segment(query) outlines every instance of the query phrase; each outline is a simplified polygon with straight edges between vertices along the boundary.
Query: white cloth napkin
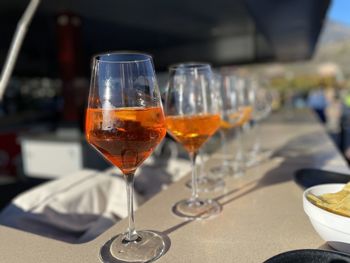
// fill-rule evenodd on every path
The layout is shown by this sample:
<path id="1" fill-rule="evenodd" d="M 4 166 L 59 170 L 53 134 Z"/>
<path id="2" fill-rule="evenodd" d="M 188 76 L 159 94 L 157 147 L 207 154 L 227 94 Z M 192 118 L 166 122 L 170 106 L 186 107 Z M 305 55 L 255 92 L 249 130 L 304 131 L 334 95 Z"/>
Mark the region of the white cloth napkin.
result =
<path id="1" fill-rule="evenodd" d="M 0 224 L 5 225 L 41 235 L 73 243 L 80 243 L 88 241 L 99 235 L 112 225 L 118 220 L 127 216 L 127 205 L 125 185 L 123 178 L 105 173 L 92 170 L 83 170 L 78 172 L 44 184 L 19 195 L 0 214 Z"/>
<path id="2" fill-rule="evenodd" d="M 72 243 L 82 243 L 93 239 L 102 233 L 120 219 L 127 216 L 127 208 L 126 189 L 124 180 L 119 169 L 112 167 L 102 172 L 91 170 L 82 170 L 38 186 L 17 196 L 0 214 L 0 224 L 60 240 Z M 137 171 L 135 181 L 135 189 L 134 208 L 146 201 L 172 182 L 179 179 L 191 170 L 190 161 L 172 158 L 163 162 L 154 157 L 148 159 Z"/>

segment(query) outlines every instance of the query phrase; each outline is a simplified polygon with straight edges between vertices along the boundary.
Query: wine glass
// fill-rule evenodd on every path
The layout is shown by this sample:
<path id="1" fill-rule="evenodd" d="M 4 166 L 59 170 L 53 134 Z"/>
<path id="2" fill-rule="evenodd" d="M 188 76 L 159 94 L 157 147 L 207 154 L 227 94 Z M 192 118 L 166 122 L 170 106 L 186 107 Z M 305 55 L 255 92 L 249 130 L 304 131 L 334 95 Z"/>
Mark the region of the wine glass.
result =
<path id="1" fill-rule="evenodd" d="M 168 131 L 172 137 L 184 146 L 189 154 L 192 165 L 192 195 L 190 199 L 182 200 L 176 203 L 173 207 L 173 212 L 177 215 L 189 219 L 201 219 L 208 218 L 219 213 L 222 209 L 220 204 L 214 200 L 202 199 L 198 198 L 197 183 L 197 170 L 195 165 L 198 152 L 200 147 L 216 132 L 220 125 L 220 110 L 217 98 L 211 90 L 212 71 L 209 64 L 199 63 L 186 63 L 175 65 L 170 67 L 169 72 L 169 82 L 165 105 L 166 123 Z"/>
<path id="2" fill-rule="evenodd" d="M 259 154 L 261 154 L 261 138 L 260 140 L 261 135 L 260 122 L 264 119 L 270 114 L 272 107 L 272 96 L 270 92 L 264 87 L 260 86 L 256 79 L 252 78 L 249 83 L 249 97 L 251 102 L 252 108 L 251 118 L 255 127 L 253 127 L 253 131 L 254 143 L 252 148 L 249 154 L 250 156 L 248 163 L 248 167 L 259 163 L 260 161 Z"/>
<path id="3" fill-rule="evenodd" d="M 216 88 L 220 94 L 222 108 L 221 115 L 221 123 L 219 132 L 221 137 L 223 157 L 223 163 L 218 166 L 212 167 L 210 170 L 212 174 L 217 176 L 219 175 L 224 177 L 227 176 L 238 176 L 242 175 L 244 171 L 241 166 L 238 162 L 234 163 L 233 153 L 229 153 L 228 144 L 228 138 L 231 132 L 235 132 L 236 137 L 235 140 L 236 156 L 241 155 L 241 139 L 239 135 L 239 127 L 243 124 L 245 116 L 244 111 L 241 110 L 240 106 L 239 95 L 237 91 L 237 86 L 238 80 L 237 76 L 226 74 L 216 76 Z"/>
<path id="4" fill-rule="evenodd" d="M 246 77 L 238 77 L 236 82 L 236 86 L 237 98 L 239 106 L 239 111 L 241 114 L 241 119 L 240 119 L 237 131 L 237 138 L 239 138 L 239 148 L 237 153 L 235 162 L 240 168 L 240 169 L 244 171 L 246 167 L 246 158 L 244 148 L 245 139 L 242 133 L 250 127 L 250 123 L 252 119 L 252 115 L 253 109 L 252 104 L 253 94 L 252 94 L 248 80 Z"/>
<path id="5" fill-rule="evenodd" d="M 198 152 L 197 157 L 197 159 L 198 157 L 200 162 L 199 167 L 199 173 L 197 170 L 197 191 L 200 192 L 206 192 L 204 193 L 218 191 L 222 190 L 225 186 L 225 182 L 222 177 L 214 176 L 212 176 L 211 171 L 207 172 L 205 168 L 205 163 L 204 156 L 206 152 L 204 148 L 206 147 L 201 147 Z M 217 83 L 218 75 L 213 73 L 212 78 L 212 89 L 211 87 L 212 96 L 217 96 L 218 103 L 219 102 L 221 102 L 221 96 Z M 190 180 L 185 184 L 190 188 L 192 188 L 192 180 Z M 222 109 L 221 104 L 220 105 L 220 109 Z"/>
<path id="6" fill-rule="evenodd" d="M 106 263 L 116 259 L 123 262 L 147 262 L 161 256 L 165 250 L 165 242 L 162 236 L 152 231 L 136 231 L 134 225 L 133 197 L 134 181 L 134 175 L 136 170 L 162 140 L 166 133 L 165 120 L 151 56 L 139 53 L 116 53 L 97 54 L 93 59 L 92 74 L 86 116 L 86 137 L 88 142 L 106 159 L 121 170 L 124 176 L 127 187 L 128 227 L 127 231 L 114 237 L 113 241 L 107 242 L 101 250 L 100 256 Z M 110 249 L 104 249 L 107 245 Z"/>

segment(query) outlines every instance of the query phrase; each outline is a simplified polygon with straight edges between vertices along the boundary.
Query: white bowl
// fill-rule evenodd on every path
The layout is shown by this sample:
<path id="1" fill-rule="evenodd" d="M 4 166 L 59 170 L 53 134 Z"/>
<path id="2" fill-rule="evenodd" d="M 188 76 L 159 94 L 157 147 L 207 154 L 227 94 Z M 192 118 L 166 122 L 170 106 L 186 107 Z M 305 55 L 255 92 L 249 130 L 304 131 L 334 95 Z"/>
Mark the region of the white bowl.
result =
<path id="1" fill-rule="evenodd" d="M 345 184 L 322 184 L 324 185 L 319 185 L 306 189 L 303 194 L 303 205 L 305 213 L 307 214 L 314 228 L 319 235 L 332 247 L 337 250 L 344 252 L 350 253 L 350 218 L 333 213 L 325 210 L 318 207 L 308 200 L 306 196 L 310 193 L 317 196 L 321 195 L 325 193 L 331 193 L 339 191 L 343 188 Z"/>

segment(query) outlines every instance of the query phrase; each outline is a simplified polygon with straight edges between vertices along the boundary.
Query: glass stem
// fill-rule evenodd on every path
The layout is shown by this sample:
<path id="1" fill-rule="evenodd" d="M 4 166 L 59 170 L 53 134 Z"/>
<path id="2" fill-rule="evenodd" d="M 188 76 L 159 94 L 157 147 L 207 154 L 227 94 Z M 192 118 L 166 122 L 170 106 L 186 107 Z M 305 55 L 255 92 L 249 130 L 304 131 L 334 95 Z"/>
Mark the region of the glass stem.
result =
<path id="1" fill-rule="evenodd" d="M 243 137 L 241 127 L 237 127 L 236 130 L 235 138 L 236 142 L 235 145 L 236 149 L 235 164 L 235 173 L 240 174 L 241 174 L 244 172 L 245 168 L 245 160 L 243 147 L 243 143 L 242 139 Z"/>
<path id="2" fill-rule="evenodd" d="M 244 149 L 243 151 L 244 145 L 243 140 L 243 136 L 242 132 L 241 127 L 238 127 L 237 130 L 236 141 L 237 139 L 237 155 L 239 160 L 243 162 L 244 156 Z"/>
<path id="3" fill-rule="evenodd" d="M 224 160 L 223 163 L 224 165 L 228 165 L 229 161 L 228 160 L 228 153 L 227 140 L 227 136 L 225 131 L 221 129 L 219 130 L 220 138 L 221 142 L 223 151 L 224 158 L 222 159 Z"/>
<path id="4" fill-rule="evenodd" d="M 134 172 L 130 172 L 132 173 L 125 174 L 126 185 L 127 195 L 128 218 L 128 228 L 127 233 L 125 239 L 127 242 L 131 242 L 136 240 L 139 238 L 135 229 L 134 212 L 134 208 L 133 206 L 134 202 L 133 198 L 134 192 Z"/>
<path id="5" fill-rule="evenodd" d="M 260 150 L 260 146 L 261 142 L 260 143 L 261 138 L 260 136 L 261 130 L 260 123 L 257 121 L 256 120 L 255 127 L 255 140 L 254 149 L 253 149 L 255 154 L 258 154 Z"/>
<path id="6" fill-rule="evenodd" d="M 197 177 L 199 183 L 200 181 L 205 179 L 205 167 L 204 154 L 203 150 L 200 150 L 199 154 L 200 160 L 200 172 L 198 176 Z"/>
<path id="7" fill-rule="evenodd" d="M 196 161 L 197 153 L 195 152 L 191 152 L 193 153 L 189 153 L 190 159 L 191 159 L 192 169 L 192 195 L 190 199 L 191 202 L 196 202 L 198 198 L 197 182 L 198 184 L 197 177 Z"/>

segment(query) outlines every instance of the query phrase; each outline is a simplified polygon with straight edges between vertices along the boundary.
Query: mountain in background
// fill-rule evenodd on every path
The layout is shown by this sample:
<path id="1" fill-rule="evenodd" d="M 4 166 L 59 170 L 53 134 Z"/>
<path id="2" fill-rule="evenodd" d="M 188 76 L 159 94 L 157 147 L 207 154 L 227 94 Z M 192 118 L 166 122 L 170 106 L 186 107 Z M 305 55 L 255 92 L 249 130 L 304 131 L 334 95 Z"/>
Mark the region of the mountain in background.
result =
<path id="1" fill-rule="evenodd" d="M 315 54 L 311 62 L 312 64 L 316 63 L 320 63 L 329 62 L 338 64 L 344 73 L 350 73 L 350 26 L 334 21 L 329 20 L 326 23 L 321 34 L 316 50 Z"/>
<path id="2" fill-rule="evenodd" d="M 350 26 L 331 20 L 326 21 L 319 38 L 313 58 L 309 60 L 300 61 L 289 63 L 276 63 L 247 66 L 252 70 L 267 77 L 280 77 L 314 75 L 331 75 L 336 76 L 340 81 L 348 80 L 350 87 Z"/>
<path id="3" fill-rule="evenodd" d="M 350 41 L 350 26 L 341 23 L 336 21 L 328 20 L 323 27 L 319 41 L 319 45 L 322 46 L 326 46 L 339 43 L 346 42 Z"/>
<path id="4" fill-rule="evenodd" d="M 310 74 L 319 74 L 322 67 L 333 68 L 331 70 L 340 72 L 346 78 L 350 77 L 350 26 L 348 26 L 339 22 L 330 20 L 326 21 L 319 38 L 313 58 L 310 60 L 291 63 L 279 64 L 273 64 L 271 72 L 276 71 L 276 74 L 285 74 L 289 71 L 297 75 Z M 266 67 L 271 68 L 271 65 Z M 275 67 L 278 70 L 274 70 Z"/>

